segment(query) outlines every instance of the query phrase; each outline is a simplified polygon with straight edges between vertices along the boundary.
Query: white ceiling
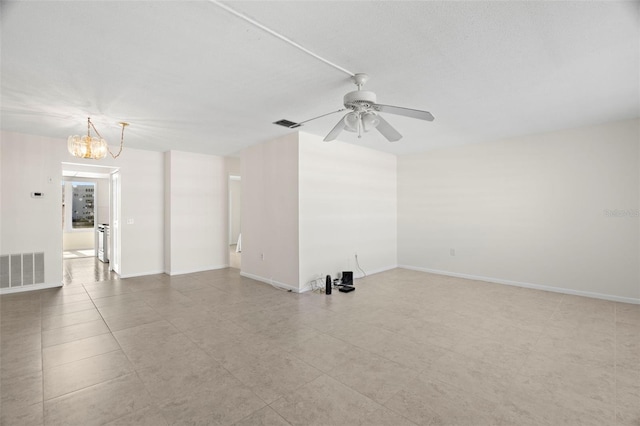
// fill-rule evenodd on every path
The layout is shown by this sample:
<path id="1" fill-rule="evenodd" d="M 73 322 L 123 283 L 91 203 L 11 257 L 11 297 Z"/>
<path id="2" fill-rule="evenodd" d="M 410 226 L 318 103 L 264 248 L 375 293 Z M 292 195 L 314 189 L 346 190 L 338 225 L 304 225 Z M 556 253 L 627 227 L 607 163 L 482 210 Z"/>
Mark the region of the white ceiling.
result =
<path id="1" fill-rule="evenodd" d="M 125 132 L 125 147 L 164 151 L 170 149 L 224 155 L 236 154 L 241 148 L 294 132 L 271 123 L 283 118 L 298 122 L 341 108 L 343 94 L 355 89 L 347 74 L 306 54 L 208 1 L 1 1 L 1 129 L 59 138 L 62 144 L 70 134 L 86 133 L 86 116 L 91 116 L 99 131 L 117 150 L 120 120 L 132 123 Z M 288 1 L 224 2 L 229 6 L 351 72 L 367 72 L 371 79 L 364 88 L 376 92 L 380 103 L 429 110 L 436 118 L 433 123 L 386 114 L 385 118 L 405 136 L 401 141 L 391 144 L 375 131 L 358 140 L 353 133 L 342 132 L 340 140 L 399 154 L 569 128 L 640 116 L 640 2 L 514 1 L 507 2 Z M 342 115 L 336 114 L 312 122 L 299 129 L 324 136 Z"/>

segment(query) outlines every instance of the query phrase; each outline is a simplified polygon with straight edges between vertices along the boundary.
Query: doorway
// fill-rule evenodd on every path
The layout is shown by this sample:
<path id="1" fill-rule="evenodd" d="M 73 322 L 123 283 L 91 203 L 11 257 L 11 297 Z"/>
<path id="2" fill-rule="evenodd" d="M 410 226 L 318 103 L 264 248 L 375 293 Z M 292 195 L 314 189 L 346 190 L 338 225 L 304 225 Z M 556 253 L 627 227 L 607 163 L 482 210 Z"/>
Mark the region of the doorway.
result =
<path id="1" fill-rule="evenodd" d="M 63 248 L 62 253 L 63 285 L 103 281 L 112 279 L 117 277 L 110 262 L 112 249 L 111 250 L 110 226 L 119 215 L 119 209 L 114 209 L 112 199 L 112 174 L 117 172 L 118 168 L 70 163 L 62 163 L 62 236 Z"/>
<path id="2" fill-rule="evenodd" d="M 242 208 L 241 196 L 242 192 L 241 177 L 234 175 L 230 175 L 229 180 L 229 263 L 230 267 L 240 269 L 241 265 L 242 240 L 241 225 L 241 206 Z"/>

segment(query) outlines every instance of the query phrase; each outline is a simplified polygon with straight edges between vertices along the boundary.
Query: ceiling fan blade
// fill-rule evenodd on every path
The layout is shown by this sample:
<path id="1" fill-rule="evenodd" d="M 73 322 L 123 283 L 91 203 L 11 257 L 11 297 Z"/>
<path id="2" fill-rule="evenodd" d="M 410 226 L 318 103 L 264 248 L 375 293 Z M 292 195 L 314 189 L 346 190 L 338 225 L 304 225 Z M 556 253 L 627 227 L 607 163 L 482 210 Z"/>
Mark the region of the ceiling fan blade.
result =
<path id="1" fill-rule="evenodd" d="M 434 121 L 434 116 L 430 112 L 401 107 L 387 105 L 375 104 L 371 106 L 376 111 L 409 117 L 429 121 Z"/>
<path id="2" fill-rule="evenodd" d="M 346 108 L 341 108 L 341 109 L 334 111 L 309 119 L 300 122 L 297 124 L 301 125 L 320 118 L 346 110 Z"/>
<path id="3" fill-rule="evenodd" d="M 272 123 L 278 125 L 285 127 L 289 129 L 294 129 L 300 127 L 304 124 L 323 117 L 340 112 L 345 110 L 347 108 L 343 108 L 336 111 L 334 111 L 315 117 L 300 122 L 296 122 L 286 119 L 282 119 Z"/>
<path id="4" fill-rule="evenodd" d="M 323 140 L 326 141 L 332 141 L 336 139 L 337 137 L 344 129 L 345 128 L 344 117 L 339 120 L 339 121 L 335 126 Z"/>
<path id="5" fill-rule="evenodd" d="M 378 120 L 379 118 L 379 123 L 376 128 L 385 138 L 391 142 L 399 141 L 403 136 L 394 128 L 383 118 L 379 115 L 377 115 Z"/>

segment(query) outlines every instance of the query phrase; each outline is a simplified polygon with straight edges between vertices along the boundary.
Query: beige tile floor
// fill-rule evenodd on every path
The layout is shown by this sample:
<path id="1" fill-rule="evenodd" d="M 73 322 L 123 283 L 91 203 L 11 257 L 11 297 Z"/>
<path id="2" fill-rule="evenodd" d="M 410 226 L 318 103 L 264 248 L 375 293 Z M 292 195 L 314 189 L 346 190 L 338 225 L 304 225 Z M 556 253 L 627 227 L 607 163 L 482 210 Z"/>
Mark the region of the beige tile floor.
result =
<path id="1" fill-rule="evenodd" d="M 237 268 L 170 277 L 165 275 L 68 285 L 60 289 L 0 296 L 1 425 L 363 425 L 640 425 L 640 305 L 631 305 L 472 281 L 398 269 L 357 280 L 355 293 L 326 295 L 289 293 L 239 276 Z"/>
<path id="2" fill-rule="evenodd" d="M 67 257 L 66 253 L 71 253 L 66 251 L 63 261 L 63 284 L 83 283 L 103 281 L 117 278 L 117 274 L 109 270 L 109 263 L 102 263 L 96 256 L 72 257 Z"/>

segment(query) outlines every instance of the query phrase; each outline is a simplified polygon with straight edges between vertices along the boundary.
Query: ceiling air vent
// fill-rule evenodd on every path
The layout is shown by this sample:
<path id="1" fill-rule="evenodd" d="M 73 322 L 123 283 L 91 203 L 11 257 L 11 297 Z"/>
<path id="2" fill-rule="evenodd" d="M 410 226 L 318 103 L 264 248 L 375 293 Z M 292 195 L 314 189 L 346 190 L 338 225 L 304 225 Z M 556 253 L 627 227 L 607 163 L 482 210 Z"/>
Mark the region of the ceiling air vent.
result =
<path id="1" fill-rule="evenodd" d="M 301 126 L 301 124 L 284 119 L 282 119 L 272 123 L 274 124 L 282 126 L 289 128 L 296 128 Z"/>

